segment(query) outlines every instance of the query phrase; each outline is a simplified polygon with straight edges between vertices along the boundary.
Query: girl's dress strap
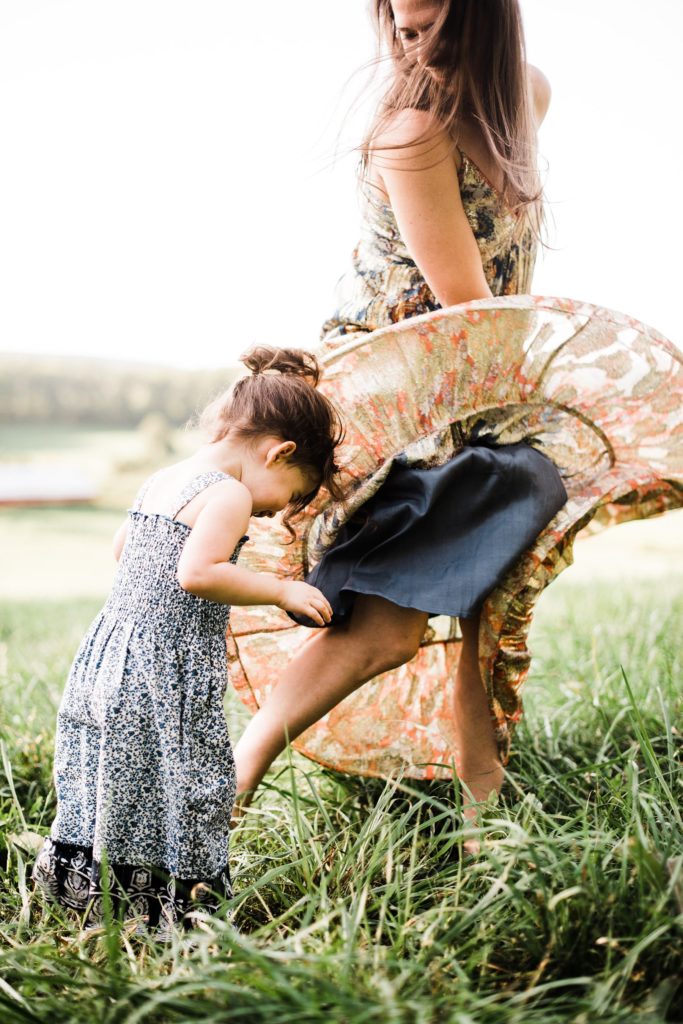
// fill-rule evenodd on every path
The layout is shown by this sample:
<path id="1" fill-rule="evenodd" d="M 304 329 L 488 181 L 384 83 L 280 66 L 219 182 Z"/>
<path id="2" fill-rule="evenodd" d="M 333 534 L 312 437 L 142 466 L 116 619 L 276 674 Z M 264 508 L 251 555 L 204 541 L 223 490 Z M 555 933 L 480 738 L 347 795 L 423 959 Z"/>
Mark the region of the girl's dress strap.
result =
<path id="1" fill-rule="evenodd" d="M 145 495 L 157 474 L 156 471 L 144 481 L 137 494 L 131 507 L 131 511 L 140 511 Z"/>
<path id="2" fill-rule="evenodd" d="M 231 479 L 230 475 L 219 471 L 207 471 L 193 478 L 186 484 L 177 497 L 175 502 L 169 512 L 169 517 L 174 520 L 179 513 L 196 495 L 209 486 L 224 479 Z"/>

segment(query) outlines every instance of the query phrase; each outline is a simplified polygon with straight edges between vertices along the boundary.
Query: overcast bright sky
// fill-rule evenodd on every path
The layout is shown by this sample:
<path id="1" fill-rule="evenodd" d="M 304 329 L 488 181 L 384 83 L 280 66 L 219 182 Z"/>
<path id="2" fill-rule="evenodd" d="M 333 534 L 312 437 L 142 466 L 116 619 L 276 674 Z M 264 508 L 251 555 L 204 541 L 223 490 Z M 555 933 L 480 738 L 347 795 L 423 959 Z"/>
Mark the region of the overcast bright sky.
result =
<path id="1" fill-rule="evenodd" d="M 345 268 L 358 233 L 353 156 L 347 154 L 330 167 L 337 134 L 362 81 L 348 78 L 375 51 L 371 27 L 363 0 L 267 0 L 245 5 L 226 0 L 0 0 L 0 351 L 103 355 L 190 365 L 224 365 L 255 340 L 313 346 L 322 320 L 332 311 L 334 282 Z M 533 292 L 581 298 L 630 312 L 683 344 L 683 316 L 678 299 L 683 229 L 680 195 L 683 167 L 681 133 L 683 1 L 672 0 L 523 0 L 529 59 L 547 73 L 554 97 L 540 141 L 554 221 L 553 246 L 537 266 Z M 347 144 L 359 139 L 366 111 L 347 119 L 343 137 Z"/>

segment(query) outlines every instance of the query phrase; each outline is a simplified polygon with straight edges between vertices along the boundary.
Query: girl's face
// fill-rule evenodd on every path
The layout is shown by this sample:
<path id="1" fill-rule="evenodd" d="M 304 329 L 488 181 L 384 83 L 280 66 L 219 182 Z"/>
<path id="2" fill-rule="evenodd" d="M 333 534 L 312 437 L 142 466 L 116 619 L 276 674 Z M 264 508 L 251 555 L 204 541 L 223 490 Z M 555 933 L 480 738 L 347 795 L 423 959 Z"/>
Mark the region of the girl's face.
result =
<path id="1" fill-rule="evenodd" d="M 253 504 L 252 515 L 259 517 L 271 517 L 284 509 L 293 501 L 315 490 L 320 481 L 305 467 L 291 463 L 291 457 L 297 447 L 293 441 L 280 441 L 269 437 L 258 443 L 252 459 L 248 459 L 243 463 L 241 480 L 251 492 Z"/>
<path id="2" fill-rule="evenodd" d="M 414 62 L 426 67 L 426 43 L 429 38 L 430 33 L 440 13 L 441 5 L 433 0 L 390 0 L 397 32 L 402 44 L 404 53 L 409 62 Z"/>

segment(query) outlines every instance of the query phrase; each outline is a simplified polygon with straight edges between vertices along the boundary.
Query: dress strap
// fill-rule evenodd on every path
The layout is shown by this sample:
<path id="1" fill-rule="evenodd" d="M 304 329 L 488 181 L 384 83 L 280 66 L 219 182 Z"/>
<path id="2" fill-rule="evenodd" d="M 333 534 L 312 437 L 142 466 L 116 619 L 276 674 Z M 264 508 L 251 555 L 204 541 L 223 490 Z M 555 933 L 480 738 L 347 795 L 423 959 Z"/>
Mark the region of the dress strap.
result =
<path id="1" fill-rule="evenodd" d="M 169 517 L 174 520 L 182 509 L 198 494 L 209 486 L 224 479 L 232 479 L 229 474 L 224 473 L 220 471 L 207 471 L 189 480 L 178 495 L 169 512 Z"/>
<path id="2" fill-rule="evenodd" d="M 132 511 L 140 511 L 144 498 L 152 482 L 158 474 L 158 471 L 148 477 L 143 483 L 138 491 L 131 508 Z"/>

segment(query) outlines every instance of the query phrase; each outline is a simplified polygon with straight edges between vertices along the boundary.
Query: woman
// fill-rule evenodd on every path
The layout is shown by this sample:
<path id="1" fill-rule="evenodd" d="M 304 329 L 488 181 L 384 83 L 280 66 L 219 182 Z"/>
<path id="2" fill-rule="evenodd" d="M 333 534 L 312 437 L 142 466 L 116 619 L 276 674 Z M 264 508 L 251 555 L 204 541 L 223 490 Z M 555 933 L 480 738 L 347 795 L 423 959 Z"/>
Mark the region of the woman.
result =
<path id="1" fill-rule="evenodd" d="M 479 299 L 498 316 L 493 297 L 529 293 L 541 217 L 541 193 L 536 166 L 536 132 L 549 106 L 550 88 L 542 73 L 526 65 L 518 0 L 375 0 L 376 23 L 392 60 L 392 78 L 363 149 L 363 232 L 350 273 L 341 281 L 339 309 L 324 326 L 323 350 L 336 373 L 328 390 L 349 412 L 364 374 L 378 374 L 363 394 L 368 405 L 384 388 L 382 416 L 369 421 L 362 401 L 351 412 L 351 424 L 370 422 L 367 432 L 357 429 L 354 457 L 367 452 L 366 435 L 396 415 L 428 423 L 412 445 L 382 444 L 396 427 L 383 425 L 373 437 L 378 457 L 357 460 L 357 486 L 346 509 L 322 510 L 302 549 L 289 557 L 318 562 L 308 579 L 325 593 L 335 613 L 332 627 L 315 634 L 288 665 L 271 693 L 261 680 L 277 649 L 292 651 L 294 642 L 283 622 L 233 624 L 248 703 L 259 708 L 236 747 L 238 793 L 250 794 L 283 746 L 325 715 L 318 741 L 304 749 L 326 764 L 379 775 L 400 764 L 412 775 L 434 776 L 454 762 L 472 801 L 464 813 L 472 819 L 477 803 L 502 786 L 510 730 L 521 714 L 518 690 L 528 668 L 525 637 L 537 592 L 568 562 L 570 539 L 607 498 L 605 488 L 585 484 L 586 465 L 610 459 L 582 434 L 581 418 L 572 419 L 584 463 L 562 455 L 575 441 L 558 411 L 539 419 L 483 397 L 478 406 L 452 410 L 450 423 L 425 412 L 425 401 L 406 414 L 406 378 L 431 373 L 431 403 L 441 403 L 446 378 L 453 396 L 472 365 L 491 359 L 495 342 L 468 332 L 461 310 L 435 315 L 433 325 L 413 329 L 408 318 Z M 644 515 L 680 504 L 680 491 L 658 469 L 641 483 L 627 515 Z M 431 728 L 437 717 L 450 719 L 449 739 L 419 748 L 440 750 L 440 765 L 412 763 L 403 741 Z M 357 697 L 355 718 L 327 714 L 365 682 L 380 676 L 390 684 L 374 690 L 378 699 Z M 357 749 L 377 726 L 378 748 L 404 745 L 400 756 L 363 758 Z M 431 615 L 459 616 L 462 641 L 449 626 L 441 636 L 427 623 Z M 492 392 L 505 380 L 504 364 L 479 374 Z M 567 512 L 565 485 L 553 462 L 538 450 L 544 440 L 573 489 Z M 406 368 L 420 344 L 429 355 L 417 370 Z M 435 348 L 453 363 L 437 380 Z M 390 734 L 412 716 L 421 720 L 401 738 Z M 502 321 L 501 353 L 516 299 Z M 400 669 L 420 652 L 414 673 Z M 429 694 L 416 711 L 415 690 Z M 356 746 L 356 759 L 343 756 L 348 744 Z M 447 691 L 448 710 L 438 705 Z"/>

